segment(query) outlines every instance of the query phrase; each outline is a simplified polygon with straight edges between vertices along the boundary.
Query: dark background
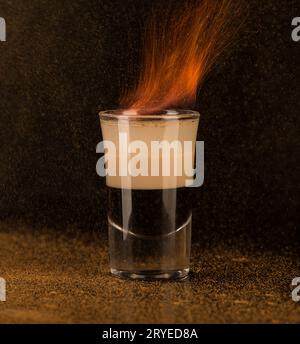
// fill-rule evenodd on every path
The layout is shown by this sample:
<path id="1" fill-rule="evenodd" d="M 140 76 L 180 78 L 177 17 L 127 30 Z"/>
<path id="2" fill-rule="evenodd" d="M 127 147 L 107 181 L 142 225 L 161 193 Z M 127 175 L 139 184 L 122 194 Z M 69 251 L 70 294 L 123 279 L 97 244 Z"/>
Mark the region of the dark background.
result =
<path id="1" fill-rule="evenodd" d="M 97 110 L 116 108 L 122 87 L 130 86 L 137 75 L 141 33 L 144 21 L 152 5 L 159 1 L 122 0 L 77 0 L 73 1 L 45 0 L 0 0 L 0 14 L 7 22 L 7 42 L 0 44 L 0 142 L 1 146 L 0 175 L 0 219 L 7 221 L 24 221 L 37 230 L 48 227 L 64 230 L 72 226 L 87 232 L 106 231 L 106 192 L 103 180 L 97 177 L 95 167 L 98 157 L 95 152 L 96 145 L 101 139 Z M 193 192 L 194 224 L 193 231 L 194 241 L 208 247 L 222 242 L 231 246 L 255 247 L 262 250 L 297 251 L 299 244 L 299 232 L 296 228 L 298 210 L 300 75 L 300 44 L 291 40 L 291 19 L 300 15 L 299 0 L 252 0 L 248 6 L 246 22 L 235 45 L 212 73 L 199 91 L 198 104 L 194 107 L 202 113 L 198 139 L 205 140 L 205 185 Z"/>

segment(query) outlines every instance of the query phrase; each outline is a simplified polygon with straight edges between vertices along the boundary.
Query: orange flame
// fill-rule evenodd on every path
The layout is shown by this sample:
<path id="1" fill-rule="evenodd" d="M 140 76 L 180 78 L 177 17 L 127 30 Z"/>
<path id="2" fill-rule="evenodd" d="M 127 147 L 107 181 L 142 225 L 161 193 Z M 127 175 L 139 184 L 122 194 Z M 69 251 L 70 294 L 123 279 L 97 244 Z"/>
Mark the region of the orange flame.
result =
<path id="1" fill-rule="evenodd" d="M 193 104 L 196 99 L 198 86 L 200 85 L 220 54 L 229 44 L 232 40 L 233 34 L 238 28 L 233 26 L 233 21 L 240 8 L 240 0 L 204 0 L 192 3 L 185 0 L 185 5 L 175 9 L 172 15 L 165 14 L 165 18 L 160 18 L 160 14 L 153 16 L 147 26 L 145 48 L 141 74 L 136 88 L 124 95 L 121 100 L 121 108 L 126 108 L 128 113 L 135 113 L 141 110 L 150 112 L 177 106 Z"/>

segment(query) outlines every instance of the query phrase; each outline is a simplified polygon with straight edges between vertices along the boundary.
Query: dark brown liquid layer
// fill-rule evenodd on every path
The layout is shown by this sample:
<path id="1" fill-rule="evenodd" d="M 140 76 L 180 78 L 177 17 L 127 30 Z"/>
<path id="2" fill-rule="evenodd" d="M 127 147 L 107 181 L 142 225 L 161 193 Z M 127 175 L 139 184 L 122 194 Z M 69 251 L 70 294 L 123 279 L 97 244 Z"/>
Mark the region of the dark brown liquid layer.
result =
<path id="1" fill-rule="evenodd" d="M 131 231 L 138 235 L 145 236 L 154 236 L 167 234 L 175 231 L 188 221 L 191 215 L 191 211 L 190 188 L 165 189 L 157 190 L 143 190 L 127 189 L 109 188 L 109 219 L 125 230 Z"/>

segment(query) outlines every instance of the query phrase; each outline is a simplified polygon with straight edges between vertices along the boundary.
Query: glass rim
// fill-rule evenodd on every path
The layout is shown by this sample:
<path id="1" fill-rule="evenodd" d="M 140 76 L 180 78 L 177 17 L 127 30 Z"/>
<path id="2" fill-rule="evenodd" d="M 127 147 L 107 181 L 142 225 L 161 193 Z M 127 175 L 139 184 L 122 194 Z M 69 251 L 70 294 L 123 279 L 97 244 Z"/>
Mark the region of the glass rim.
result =
<path id="1" fill-rule="evenodd" d="M 130 111 L 126 110 L 118 109 L 120 110 L 112 110 L 100 111 L 99 114 L 100 120 L 113 121 L 111 120 L 144 121 L 158 121 L 179 120 L 183 120 L 200 119 L 200 113 L 196 111 L 192 110 L 170 109 L 153 112 L 138 112 L 134 113 L 134 112 L 130 113 Z"/>

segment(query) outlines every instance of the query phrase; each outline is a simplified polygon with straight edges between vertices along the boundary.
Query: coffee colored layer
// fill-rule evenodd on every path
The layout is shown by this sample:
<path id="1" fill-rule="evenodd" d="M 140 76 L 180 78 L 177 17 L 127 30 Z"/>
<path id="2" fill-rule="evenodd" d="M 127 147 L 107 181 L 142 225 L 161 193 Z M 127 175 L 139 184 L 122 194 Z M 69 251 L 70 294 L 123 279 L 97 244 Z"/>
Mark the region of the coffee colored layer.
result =
<path id="1" fill-rule="evenodd" d="M 180 159 L 184 167 L 184 158 L 188 155 L 192 161 L 194 161 L 195 151 L 195 143 L 198 129 L 199 119 L 194 119 L 159 121 L 154 120 L 146 121 L 119 119 L 121 120 L 101 120 L 101 126 L 104 140 L 110 141 L 114 143 L 116 147 L 116 156 L 111 153 L 106 154 L 108 158 L 116 158 L 117 162 L 117 176 L 107 176 L 106 182 L 108 186 L 117 188 L 136 189 L 167 189 L 171 188 L 184 187 L 186 182 L 192 178 L 184 172 L 184 168 L 182 176 L 175 176 L 173 165 Z M 127 134 L 127 145 L 137 140 L 142 141 L 146 144 L 149 153 L 148 158 L 148 175 L 133 177 L 128 175 L 127 177 L 120 177 L 118 160 L 124 162 L 124 156 L 119 149 L 125 148 L 123 144 L 120 145 L 120 133 Z M 151 156 L 151 143 L 154 141 L 166 141 L 170 144 L 175 141 L 179 141 L 182 147 L 182 154 L 175 155 L 173 154 L 170 155 L 170 161 L 171 171 L 170 176 L 163 176 L 161 167 L 158 176 L 151 176 L 151 164 L 158 160 Z M 192 141 L 192 150 L 185 155 L 183 147 L 185 141 Z M 125 163 L 129 164 L 129 161 L 135 154 L 125 156 Z M 163 158 L 160 156 L 159 166 L 162 166 Z"/>

